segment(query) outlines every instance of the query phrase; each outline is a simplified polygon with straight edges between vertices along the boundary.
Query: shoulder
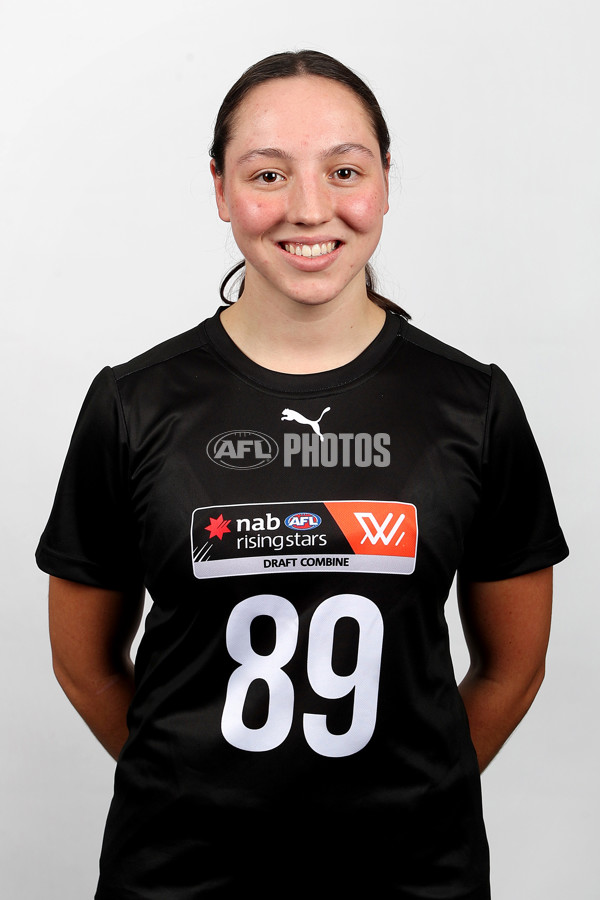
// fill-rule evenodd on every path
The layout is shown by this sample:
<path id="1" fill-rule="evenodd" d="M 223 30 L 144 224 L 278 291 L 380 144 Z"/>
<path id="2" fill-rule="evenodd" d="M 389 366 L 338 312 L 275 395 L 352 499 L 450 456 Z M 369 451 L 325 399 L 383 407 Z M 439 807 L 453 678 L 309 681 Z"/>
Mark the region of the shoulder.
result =
<path id="1" fill-rule="evenodd" d="M 439 403 L 445 410 L 468 407 L 479 415 L 485 415 L 492 390 L 497 367 L 479 361 L 460 350 L 436 338 L 403 320 L 399 330 L 400 341 L 398 345 L 399 352 L 397 356 L 398 375 L 416 400 L 421 403 Z"/>
<path id="2" fill-rule="evenodd" d="M 410 379 L 411 387 L 423 401 L 435 398 L 448 409 L 467 408 L 483 417 L 488 427 L 496 422 L 498 418 L 513 423 L 524 420 L 524 412 L 518 396 L 511 382 L 503 370 L 494 363 L 483 363 L 454 347 L 439 340 L 404 320 L 400 327 L 404 361 L 410 358 L 410 364 L 401 368 L 404 377 Z"/>
<path id="3" fill-rule="evenodd" d="M 113 378 L 118 382 L 130 376 L 145 372 L 186 357 L 195 351 L 201 351 L 209 343 L 202 323 L 185 332 L 170 338 L 126 362 L 112 367 Z"/>
<path id="4" fill-rule="evenodd" d="M 488 376 L 492 376 L 492 367 L 477 360 L 463 352 L 439 340 L 404 320 L 401 329 L 402 337 L 406 345 L 427 357 L 429 362 L 437 361 L 441 364 L 448 363 L 476 371 Z"/>

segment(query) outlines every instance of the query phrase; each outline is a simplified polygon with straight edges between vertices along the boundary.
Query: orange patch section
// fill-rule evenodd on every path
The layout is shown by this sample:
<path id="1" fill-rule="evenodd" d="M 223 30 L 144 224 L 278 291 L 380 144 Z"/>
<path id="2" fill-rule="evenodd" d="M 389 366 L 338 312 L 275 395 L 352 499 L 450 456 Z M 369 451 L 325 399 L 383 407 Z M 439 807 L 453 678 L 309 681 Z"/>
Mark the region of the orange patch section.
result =
<path id="1" fill-rule="evenodd" d="M 351 546 L 355 554 L 364 555 L 415 557 L 417 541 L 417 518 L 415 505 L 397 502 L 375 501 L 333 501 L 324 503 Z"/>

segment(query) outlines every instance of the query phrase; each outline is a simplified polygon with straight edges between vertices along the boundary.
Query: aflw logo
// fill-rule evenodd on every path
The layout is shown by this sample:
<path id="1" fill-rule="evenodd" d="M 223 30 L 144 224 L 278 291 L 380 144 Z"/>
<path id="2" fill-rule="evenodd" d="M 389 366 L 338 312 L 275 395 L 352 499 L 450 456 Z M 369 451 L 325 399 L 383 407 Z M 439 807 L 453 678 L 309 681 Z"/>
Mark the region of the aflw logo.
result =
<path id="1" fill-rule="evenodd" d="M 364 535 L 361 541 L 361 545 L 368 539 L 373 546 L 380 540 L 387 547 L 396 535 L 399 529 L 406 517 L 404 513 L 400 514 L 393 525 L 385 532 L 394 516 L 391 511 L 386 517 L 381 525 L 372 512 L 355 512 L 354 514 L 364 530 Z M 394 546 L 398 546 L 407 532 L 403 531 L 396 540 Z M 370 530 L 372 525 L 375 530 Z"/>
<path id="2" fill-rule="evenodd" d="M 409 574 L 413 571 L 416 558 L 418 532 L 416 507 L 412 504 L 395 501 L 361 500 L 350 501 L 325 501 L 326 508 L 332 515 L 357 557 L 371 556 L 397 558 L 401 557 L 406 560 L 406 566 L 402 571 Z"/>

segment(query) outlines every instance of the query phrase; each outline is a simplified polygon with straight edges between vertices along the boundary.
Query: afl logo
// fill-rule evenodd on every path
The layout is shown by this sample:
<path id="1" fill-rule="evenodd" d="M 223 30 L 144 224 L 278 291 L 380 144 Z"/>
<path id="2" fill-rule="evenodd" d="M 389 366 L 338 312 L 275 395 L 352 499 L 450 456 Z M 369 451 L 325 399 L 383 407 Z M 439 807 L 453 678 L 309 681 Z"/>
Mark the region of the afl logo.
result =
<path id="1" fill-rule="evenodd" d="M 249 431 L 233 430 L 221 434 L 210 440 L 206 447 L 206 451 L 211 460 L 221 466 L 233 469 L 255 469 L 263 467 L 269 464 L 277 457 L 279 450 L 277 443 L 267 435 L 256 431 Z"/>
<path id="2" fill-rule="evenodd" d="M 311 530 L 318 527 L 321 523 L 321 518 L 316 514 L 308 512 L 301 512 L 289 515 L 285 520 L 285 525 L 289 528 L 298 531 Z"/>

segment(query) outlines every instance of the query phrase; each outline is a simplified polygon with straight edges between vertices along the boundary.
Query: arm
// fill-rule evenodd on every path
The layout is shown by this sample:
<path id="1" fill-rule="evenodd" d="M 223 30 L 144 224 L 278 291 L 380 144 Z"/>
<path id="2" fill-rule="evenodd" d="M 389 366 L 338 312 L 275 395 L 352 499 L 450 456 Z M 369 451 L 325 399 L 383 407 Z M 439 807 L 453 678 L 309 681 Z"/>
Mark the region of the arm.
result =
<path id="1" fill-rule="evenodd" d="M 480 771 L 484 770 L 527 712 L 543 680 L 545 669 L 545 657 L 549 638 L 552 600 L 552 567 L 502 581 L 464 583 L 459 579 L 458 589 L 459 609 L 471 660 L 469 669 L 459 688 L 468 716 L 472 740 L 478 757 Z"/>
<path id="2" fill-rule="evenodd" d="M 140 622 L 143 606 L 143 590 L 130 594 L 94 587 L 50 576 L 49 611 L 50 634 L 54 672 L 68 698 L 109 753 L 116 759 L 128 735 L 126 716 L 134 691 L 133 666 L 129 653 L 132 641 Z"/>

